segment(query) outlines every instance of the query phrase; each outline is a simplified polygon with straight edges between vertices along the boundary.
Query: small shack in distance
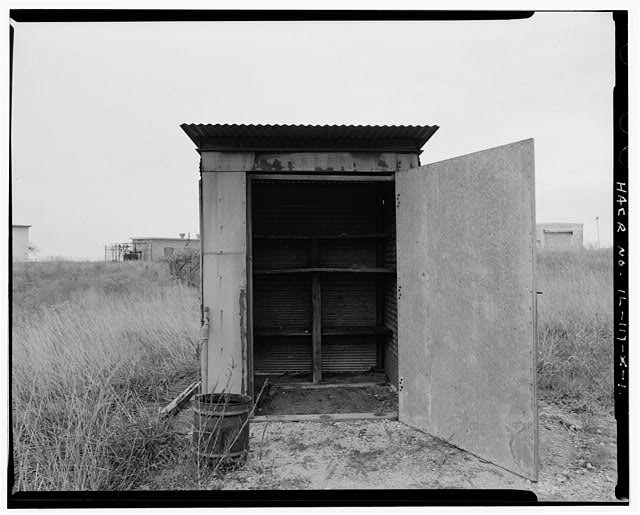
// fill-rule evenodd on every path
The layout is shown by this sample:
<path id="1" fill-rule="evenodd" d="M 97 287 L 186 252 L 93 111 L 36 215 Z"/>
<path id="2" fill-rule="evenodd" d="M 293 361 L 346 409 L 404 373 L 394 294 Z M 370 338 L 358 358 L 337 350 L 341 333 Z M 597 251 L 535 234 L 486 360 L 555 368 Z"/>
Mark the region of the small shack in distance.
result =
<path id="1" fill-rule="evenodd" d="M 186 237 L 182 232 L 181 237 L 177 238 L 149 237 L 132 237 L 131 240 L 135 251 L 140 253 L 139 260 L 146 261 L 156 261 L 170 258 L 174 252 L 190 247 L 199 250 L 200 241 L 198 235 L 194 238 Z"/>
<path id="2" fill-rule="evenodd" d="M 12 227 L 12 257 L 13 261 L 25 261 L 28 259 L 29 247 L 29 231 L 30 225 L 24 225 L 14 224 Z"/>
<path id="3" fill-rule="evenodd" d="M 105 261 L 159 261 L 168 259 L 173 256 L 174 252 L 188 248 L 192 248 L 198 250 L 200 245 L 199 234 L 192 238 L 184 233 L 181 233 L 179 238 L 163 237 L 132 237 L 131 242 L 117 243 L 105 246 Z"/>
<path id="4" fill-rule="evenodd" d="M 557 250 L 583 250 L 583 224 L 575 223 L 543 223 L 541 224 L 536 224 L 536 242 L 538 249 Z"/>

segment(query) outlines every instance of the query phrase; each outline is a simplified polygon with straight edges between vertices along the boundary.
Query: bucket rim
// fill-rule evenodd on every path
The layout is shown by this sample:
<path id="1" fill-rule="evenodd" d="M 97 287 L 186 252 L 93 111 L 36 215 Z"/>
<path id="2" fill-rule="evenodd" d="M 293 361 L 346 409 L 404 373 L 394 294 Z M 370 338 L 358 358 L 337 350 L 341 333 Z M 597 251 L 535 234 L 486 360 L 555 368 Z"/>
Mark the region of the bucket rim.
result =
<path id="1" fill-rule="evenodd" d="M 226 404 L 229 407 L 233 407 L 241 405 L 250 404 L 253 399 L 248 395 L 229 393 L 215 393 L 197 394 L 194 398 L 195 402 L 199 404 L 210 405 Z"/>

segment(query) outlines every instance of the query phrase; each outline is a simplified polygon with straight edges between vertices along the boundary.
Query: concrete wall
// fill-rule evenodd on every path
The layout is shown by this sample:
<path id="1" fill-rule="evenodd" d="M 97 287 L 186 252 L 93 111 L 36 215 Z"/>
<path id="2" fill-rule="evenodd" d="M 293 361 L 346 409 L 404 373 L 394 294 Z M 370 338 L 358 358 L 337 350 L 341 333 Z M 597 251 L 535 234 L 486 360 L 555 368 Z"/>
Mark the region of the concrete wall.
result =
<path id="1" fill-rule="evenodd" d="M 276 172 L 284 174 L 294 174 L 304 172 L 350 172 L 385 173 L 414 168 L 420 165 L 418 155 L 406 153 L 324 152 L 256 153 L 249 152 L 239 153 L 202 152 L 201 171 L 205 172 L 222 170 L 229 171 L 253 171 Z"/>
<path id="2" fill-rule="evenodd" d="M 399 416 L 401 421 L 534 480 L 537 474 L 536 335 L 535 327 L 534 174 L 533 139 L 439 162 L 396 174 L 399 376 Z M 493 236 L 486 239 L 486 230 Z"/>
<path id="3" fill-rule="evenodd" d="M 208 370 L 201 373 L 207 380 L 203 387 L 208 393 L 225 391 L 238 394 L 249 394 L 251 380 L 249 374 L 247 279 L 246 174 L 235 172 L 202 173 L 201 186 L 202 203 L 201 224 L 202 252 L 202 305 L 209 309 L 209 329 L 206 366 Z"/>
<path id="4" fill-rule="evenodd" d="M 136 245 L 136 250 L 142 251 L 141 259 L 144 261 L 157 261 L 165 258 L 165 248 L 173 248 L 174 252 L 187 247 L 191 247 L 199 250 L 200 246 L 200 239 L 189 239 L 191 240 L 176 238 L 132 238 L 132 243 Z"/>
<path id="5" fill-rule="evenodd" d="M 28 234 L 29 226 L 12 226 L 12 259 L 15 261 L 24 261 L 28 259 L 28 255 L 29 239 Z"/>
<path id="6" fill-rule="evenodd" d="M 537 247 L 552 250 L 579 250 L 583 248 L 583 224 L 565 223 L 547 223 L 536 225 L 536 239 Z"/>

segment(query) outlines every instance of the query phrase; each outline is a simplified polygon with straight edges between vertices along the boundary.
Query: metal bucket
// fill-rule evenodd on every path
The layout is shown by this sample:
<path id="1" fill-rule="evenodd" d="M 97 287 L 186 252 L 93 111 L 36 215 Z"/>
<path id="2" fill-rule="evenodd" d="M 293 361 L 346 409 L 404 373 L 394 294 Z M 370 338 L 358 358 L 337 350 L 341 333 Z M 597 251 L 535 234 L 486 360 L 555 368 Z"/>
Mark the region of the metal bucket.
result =
<path id="1" fill-rule="evenodd" d="M 249 417 L 252 401 L 251 397 L 237 394 L 217 394 L 201 394 L 196 396 L 193 404 L 194 420 L 193 441 L 198 457 L 206 460 L 211 464 L 216 464 L 224 459 L 237 463 L 245 461 L 249 450 Z"/>

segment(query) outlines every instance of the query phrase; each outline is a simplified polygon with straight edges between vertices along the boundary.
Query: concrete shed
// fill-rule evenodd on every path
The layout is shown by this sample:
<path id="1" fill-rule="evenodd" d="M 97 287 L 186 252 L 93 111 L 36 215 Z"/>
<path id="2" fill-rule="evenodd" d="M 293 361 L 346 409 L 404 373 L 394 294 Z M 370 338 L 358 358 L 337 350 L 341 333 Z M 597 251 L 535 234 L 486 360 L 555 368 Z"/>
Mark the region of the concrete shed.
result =
<path id="1" fill-rule="evenodd" d="M 151 237 L 132 237 L 131 239 L 133 248 L 135 252 L 140 252 L 140 260 L 145 261 L 156 261 L 168 258 L 172 256 L 174 252 L 190 247 L 200 249 L 200 243 L 199 239 L 187 238 L 173 238 Z"/>
<path id="2" fill-rule="evenodd" d="M 423 166 L 419 158 L 423 148 L 438 126 L 220 125 L 185 124 L 181 126 L 200 152 L 200 191 L 202 282 L 202 305 L 209 310 L 209 342 L 202 365 L 204 390 L 252 394 L 258 375 L 308 372 L 312 383 L 326 383 L 331 374 L 379 370 L 398 389 L 399 420 L 534 480 L 537 474 L 536 334 L 534 148 L 530 139 Z"/>
<path id="3" fill-rule="evenodd" d="M 547 223 L 536 225 L 536 241 L 538 248 L 550 250 L 579 250 L 583 249 L 583 224 L 573 223 Z"/>
<path id="4" fill-rule="evenodd" d="M 29 247 L 29 231 L 30 225 L 12 225 L 12 257 L 13 261 L 25 261 L 28 259 Z"/>

